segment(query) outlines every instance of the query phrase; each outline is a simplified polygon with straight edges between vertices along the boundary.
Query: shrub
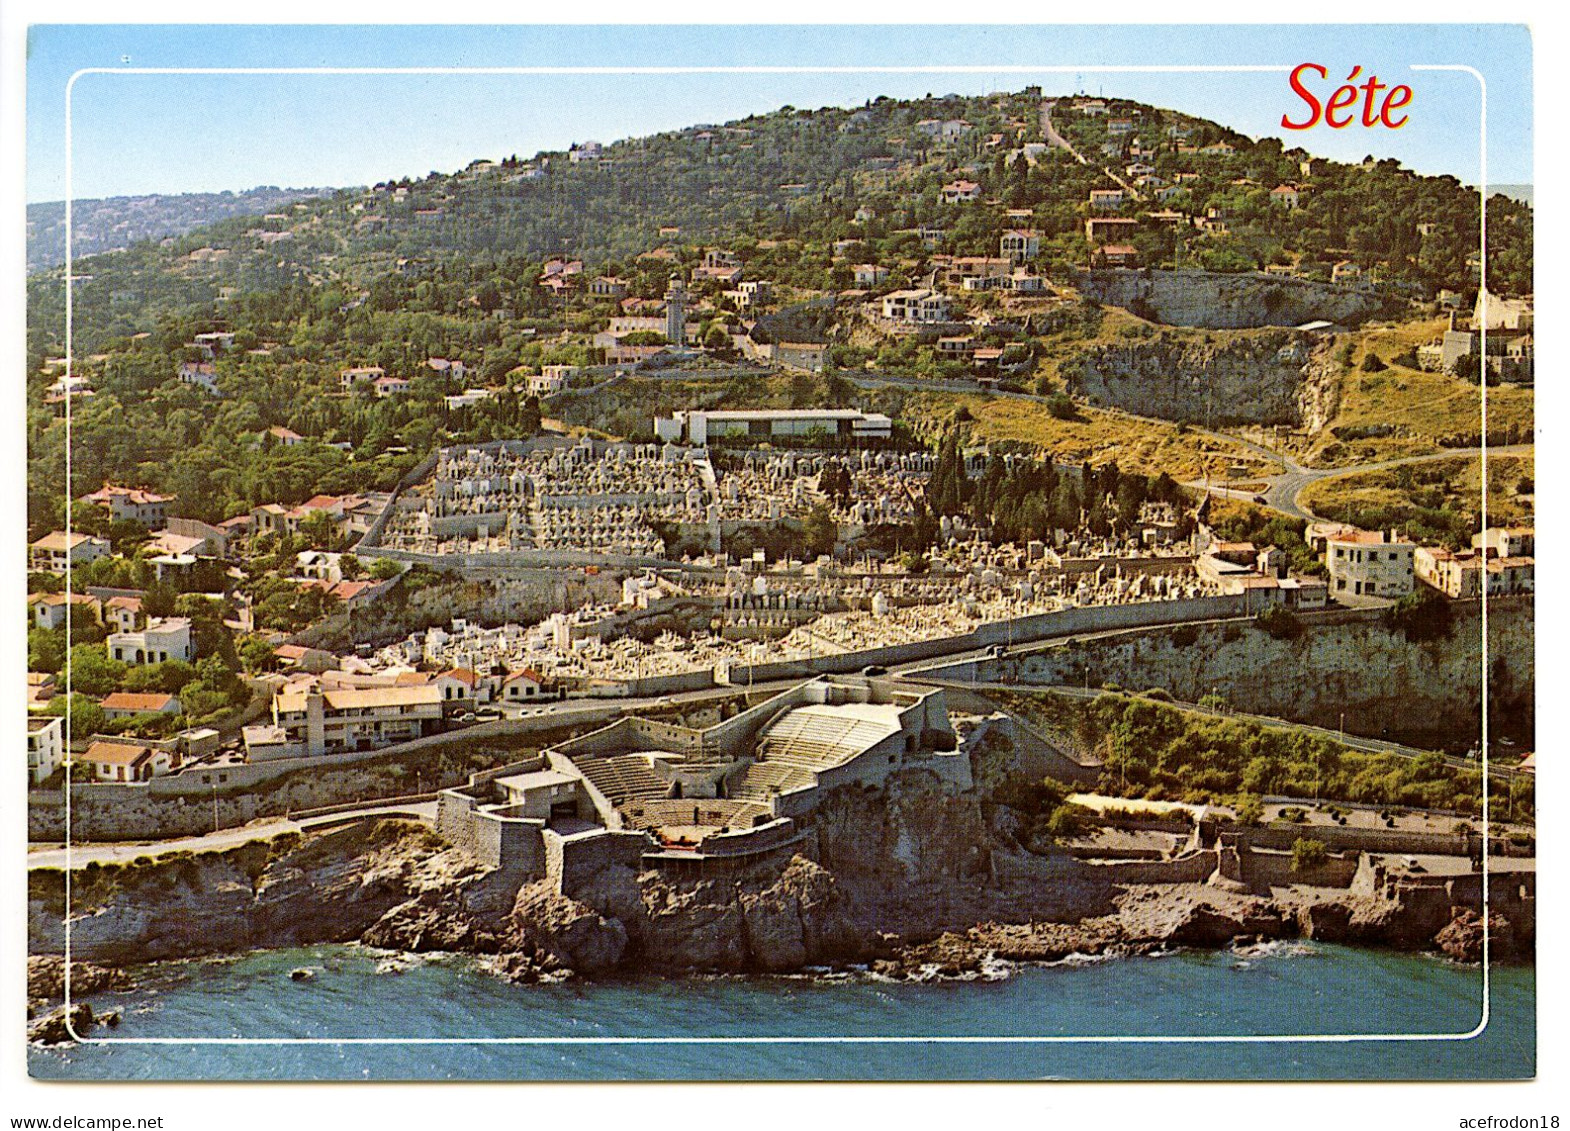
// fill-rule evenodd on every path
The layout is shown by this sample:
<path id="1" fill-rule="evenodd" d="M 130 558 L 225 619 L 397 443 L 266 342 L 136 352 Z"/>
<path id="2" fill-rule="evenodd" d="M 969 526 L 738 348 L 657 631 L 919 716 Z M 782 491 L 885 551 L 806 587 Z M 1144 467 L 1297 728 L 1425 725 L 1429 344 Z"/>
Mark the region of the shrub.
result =
<path id="1" fill-rule="evenodd" d="M 1246 793 L 1238 795 L 1234 808 L 1239 823 L 1246 826 L 1255 826 L 1261 822 L 1263 814 L 1263 806 L 1259 795 Z"/>
<path id="2" fill-rule="evenodd" d="M 1400 631 L 1410 642 L 1422 642 L 1450 637 L 1452 632 L 1453 616 L 1448 599 L 1438 592 L 1426 586 L 1402 598 L 1386 612 L 1386 625 L 1391 632 Z"/>
<path id="3" fill-rule="evenodd" d="M 1328 847 L 1321 841 L 1308 838 L 1298 838 L 1294 842 L 1292 850 L 1292 867 L 1294 872 L 1307 872 L 1323 865 L 1329 858 Z"/>
<path id="4" fill-rule="evenodd" d="M 1295 639 L 1302 635 L 1303 629 L 1301 621 L 1292 611 L 1280 605 L 1271 605 L 1259 613 L 1255 619 L 1255 625 L 1273 638 L 1283 640 Z"/>
<path id="5" fill-rule="evenodd" d="M 1147 688 L 1143 693 L 1144 697 L 1150 699 L 1162 702 L 1173 702 L 1173 697 L 1166 689 L 1159 687 Z"/>
<path id="6" fill-rule="evenodd" d="M 1197 642 L 1200 633 L 1196 625 L 1186 624 L 1178 627 L 1171 631 L 1169 638 L 1175 647 L 1188 647 Z"/>
<path id="7" fill-rule="evenodd" d="M 1375 353 L 1371 351 L 1363 356 L 1360 368 L 1365 372 L 1381 372 L 1388 368 L 1385 362 Z"/>
<path id="8" fill-rule="evenodd" d="M 1058 391 L 1050 396 L 1047 403 L 1048 411 L 1053 417 L 1063 420 L 1074 420 L 1078 418 L 1077 409 L 1071 397 L 1066 392 Z"/>

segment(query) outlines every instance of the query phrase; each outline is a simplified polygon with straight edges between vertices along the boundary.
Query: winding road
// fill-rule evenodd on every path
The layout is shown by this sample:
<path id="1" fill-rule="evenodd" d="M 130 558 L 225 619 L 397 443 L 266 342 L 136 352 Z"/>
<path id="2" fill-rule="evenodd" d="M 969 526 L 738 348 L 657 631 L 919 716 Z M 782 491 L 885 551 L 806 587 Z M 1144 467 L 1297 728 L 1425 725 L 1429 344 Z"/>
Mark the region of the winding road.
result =
<path id="1" fill-rule="evenodd" d="M 1184 486 L 1208 491 L 1213 495 L 1253 502 L 1263 496 L 1265 506 L 1295 518 L 1313 520 L 1320 517 L 1300 503 L 1300 496 L 1311 484 L 1324 480 L 1386 470 L 1408 465 L 1481 455 L 1485 450 L 1489 456 L 1530 455 L 1534 450 L 1533 444 L 1446 449 L 1442 451 L 1354 465 L 1324 468 L 1306 468 L 1283 454 L 1250 441 L 1227 437 L 1280 462 L 1285 469 L 1282 473 L 1267 478 L 1265 490 L 1245 490 L 1192 480 Z"/>

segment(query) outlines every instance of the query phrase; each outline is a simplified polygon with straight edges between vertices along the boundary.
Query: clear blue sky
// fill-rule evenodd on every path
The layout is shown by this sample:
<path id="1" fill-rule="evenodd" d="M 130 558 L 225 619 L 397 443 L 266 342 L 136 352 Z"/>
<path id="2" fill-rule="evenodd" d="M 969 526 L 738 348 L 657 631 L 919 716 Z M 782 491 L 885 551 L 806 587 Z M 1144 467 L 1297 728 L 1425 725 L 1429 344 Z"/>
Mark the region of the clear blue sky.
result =
<path id="1" fill-rule="evenodd" d="M 75 195 L 81 198 L 152 192 L 239 190 L 257 185 L 349 185 L 460 168 L 475 158 L 528 155 L 588 138 L 608 141 L 700 122 L 719 122 L 789 104 L 801 107 L 857 104 L 882 94 L 975 93 L 1040 84 L 1048 94 L 1085 90 L 1129 97 L 1215 119 L 1252 136 L 1283 136 L 1279 118 L 1302 111 L 1283 73 L 1164 74 L 1094 71 L 1097 66 L 1323 63 L 1338 81 L 1357 63 L 1387 82 L 1413 86 L 1410 123 L 1400 131 L 1320 128 L 1287 136 L 1290 142 L 1330 158 L 1394 157 L 1420 172 L 1478 181 L 1478 85 L 1468 73 L 1412 72 L 1413 63 L 1465 63 L 1483 72 L 1489 83 L 1489 181 L 1496 184 L 1532 182 L 1531 39 L 1521 25 L 1369 26 L 763 26 L 262 26 L 248 25 L 34 26 L 28 43 L 28 200 L 64 197 L 65 88 L 73 72 L 86 67 L 390 67 L 651 66 L 986 67 L 978 73 L 579 75 L 85 75 L 74 89 Z M 1008 66 L 1077 68 L 1066 73 L 1005 71 Z"/>

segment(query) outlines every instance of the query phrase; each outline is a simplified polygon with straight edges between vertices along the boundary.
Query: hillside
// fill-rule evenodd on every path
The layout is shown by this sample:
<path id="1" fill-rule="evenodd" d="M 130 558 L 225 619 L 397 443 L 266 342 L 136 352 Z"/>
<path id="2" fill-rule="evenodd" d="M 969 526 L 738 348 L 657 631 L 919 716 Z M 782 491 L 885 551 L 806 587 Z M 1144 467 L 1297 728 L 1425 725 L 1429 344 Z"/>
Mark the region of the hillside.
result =
<path id="1" fill-rule="evenodd" d="M 124 250 L 136 242 L 180 236 L 196 228 L 230 217 L 267 214 L 328 191 L 320 189 L 281 189 L 267 185 L 240 192 L 163 194 L 75 200 L 72 211 L 73 252 L 79 258 Z M 63 264 L 65 257 L 65 201 L 31 203 L 27 209 L 27 274 Z"/>
<path id="2" fill-rule="evenodd" d="M 1047 103 L 1033 90 L 981 98 L 879 99 L 861 108 L 784 109 L 740 121 L 466 167 L 458 173 L 332 192 L 262 216 L 232 216 L 174 238 L 84 259 L 77 267 L 75 368 L 96 392 L 73 411 L 75 496 L 113 479 L 178 494 L 180 513 L 215 521 L 262 502 L 296 503 L 316 493 L 386 488 L 437 443 L 509 436 L 536 419 L 524 385 L 545 364 L 591 365 L 604 359 L 611 325 L 657 310 L 673 273 L 692 282 L 691 330 L 721 358 L 769 338 L 830 344 L 829 366 L 938 381 L 975 375 L 970 361 L 941 355 L 936 331 L 899 335 L 877 327 L 867 299 L 946 276 L 948 300 L 1006 383 L 1040 397 L 974 413 L 978 441 L 994 427 L 1021 441 L 1051 435 L 1054 452 L 1099 454 L 1127 424 L 1085 426 L 1045 402 L 1065 391 L 1099 407 L 1220 425 L 1231 416 L 1201 385 L 1237 358 L 1237 421 L 1304 426 L 1312 443 L 1332 423 L 1342 363 L 1320 390 L 1291 388 L 1313 344 L 1272 338 L 1256 352 L 1285 362 L 1259 384 L 1248 369 L 1253 329 L 1210 329 L 1164 289 L 1134 294 L 1125 313 L 1091 300 L 1112 246 L 1086 232 L 1088 220 L 1131 224 L 1128 250 L 1139 265 L 1175 269 L 1218 293 L 1284 294 L 1271 324 L 1293 326 L 1324 296 L 1368 295 L 1345 305 L 1348 320 L 1430 313 L 1440 290 L 1473 295 L 1478 197 L 1451 177 L 1419 177 L 1388 161 L 1348 167 L 1248 139 L 1214 123 L 1122 100 Z M 64 430 L 52 384 L 62 376 L 64 289 L 58 267 L 29 279 L 29 527 L 39 532 L 61 521 Z M 1490 201 L 1490 286 L 1504 295 L 1531 292 L 1532 211 L 1499 195 Z M 997 264 L 1002 235 L 1027 227 L 1036 244 L 1023 256 L 1040 289 L 1030 295 L 960 286 L 964 264 Z M 1160 369 L 1169 354 L 1187 373 L 1152 411 L 1120 383 Z M 341 388 L 340 369 L 373 365 L 410 383 L 395 396 Z M 1142 465 L 1184 451 L 1175 425 L 1141 424 Z M 787 392 L 793 405 L 846 399 L 843 382 L 815 380 Z M 621 433 L 647 429 L 649 399 L 615 414 Z M 915 439 L 930 443 L 958 403 L 927 411 Z M 443 400 L 478 382 L 493 395 L 467 408 Z M 257 440 L 271 426 L 297 432 L 306 442 L 281 446 Z M 196 348 L 200 333 L 233 335 L 218 354 Z M 210 366 L 194 384 L 176 376 L 181 365 Z M 429 366 L 431 358 L 462 360 L 464 375 Z M 762 284 L 768 296 L 742 306 L 746 284 Z M 664 338 L 644 324 L 627 341 Z M 857 264 L 882 272 L 858 283 Z M 585 388 L 610 375 L 582 373 Z"/>
<path id="3" fill-rule="evenodd" d="M 483 304 L 524 314 L 535 305 L 530 268 L 551 255 L 567 255 L 613 273 L 660 245 L 733 244 L 760 277 L 813 289 L 850 285 L 849 263 L 832 260 L 833 241 L 855 239 L 879 262 L 911 262 L 906 276 L 919 277 L 924 253 L 995 255 L 1000 232 L 1026 223 L 1044 234 L 1040 262 L 1048 273 L 1092 261 L 1083 236 L 1089 190 L 1131 184 L 1129 198 L 1109 211 L 1122 218 L 1153 208 L 1203 218 L 1204 227 L 1145 226 L 1132 240 L 1144 265 L 1197 266 L 1232 272 L 1296 263 L 1306 279 L 1325 278 L 1341 260 L 1427 293 L 1473 285 L 1467 252 L 1477 244 L 1477 195 L 1451 177 L 1420 177 L 1389 161 L 1353 166 L 1322 161 L 1270 139 L 1256 143 L 1214 123 L 1131 102 L 1109 101 L 1105 116 L 1045 107 L 1036 91 L 978 98 L 880 99 L 860 109 L 781 110 L 769 115 L 500 163 L 477 162 L 460 172 L 327 195 L 262 224 L 235 218 L 193 230 L 170 247 L 140 246 L 115 259 L 89 258 L 80 269 L 94 278 L 77 296 L 79 332 L 88 351 L 112 337 L 149 328 L 155 318 L 206 306 L 227 289 L 272 289 L 290 280 L 337 281 L 352 291 L 395 271 L 441 277 L 454 264 L 489 267 Z M 1491 201 L 1491 282 L 1505 295 L 1531 291 L 1531 209 L 1500 196 Z M 61 324 L 58 275 L 43 275 L 30 291 L 35 334 Z M 977 205 L 957 208 L 941 202 L 942 185 L 966 176 L 981 189 Z M 1166 186 L 1147 190 L 1134 187 L 1125 170 L 1148 167 Z M 1283 183 L 1302 189 L 1298 207 L 1281 207 L 1270 196 Z M 1049 123 L 1089 164 L 1044 140 Z M 964 123 L 964 132 L 948 138 L 923 132 L 946 122 Z M 58 332 L 30 343 L 40 357 Z M 1117 135 L 1110 123 L 1136 123 Z"/>

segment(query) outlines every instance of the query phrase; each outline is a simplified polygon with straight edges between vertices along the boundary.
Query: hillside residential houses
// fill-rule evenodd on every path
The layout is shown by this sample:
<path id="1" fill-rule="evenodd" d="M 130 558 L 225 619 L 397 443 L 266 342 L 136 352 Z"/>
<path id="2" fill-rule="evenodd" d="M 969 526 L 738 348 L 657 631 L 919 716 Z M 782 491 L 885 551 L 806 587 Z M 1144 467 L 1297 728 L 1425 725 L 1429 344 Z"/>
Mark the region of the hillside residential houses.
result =
<path id="1" fill-rule="evenodd" d="M 64 629 L 67 619 L 67 607 L 71 607 L 73 617 L 85 617 L 93 621 L 102 621 L 103 610 L 98 599 L 86 594 L 36 593 L 28 596 L 28 605 L 32 612 L 35 627 L 52 630 Z"/>
<path id="2" fill-rule="evenodd" d="M 941 186 L 941 198 L 944 204 L 970 203 L 979 200 L 981 196 L 981 185 L 965 179 L 961 179 Z"/>
<path id="3" fill-rule="evenodd" d="M 410 387 L 409 379 L 389 375 L 385 375 L 373 381 L 373 387 L 378 398 L 382 398 L 407 393 Z"/>
<path id="4" fill-rule="evenodd" d="M 497 390 L 486 388 L 467 388 L 460 394 L 451 394 L 444 396 L 444 406 L 449 411 L 470 408 L 494 397 Z"/>
<path id="5" fill-rule="evenodd" d="M 1535 531 L 1531 528 L 1522 527 L 1504 528 L 1492 527 L 1472 536 L 1472 548 L 1454 552 L 1443 548 L 1419 547 L 1415 555 L 1415 572 L 1419 579 L 1454 599 L 1476 598 L 1483 595 L 1498 596 L 1535 592 Z"/>
<path id="6" fill-rule="evenodd" d="M 187 618 L 152 619 L 145 627 L 138 631 L 111 634 L 106 641 L 107 654 L 114 660 L 136 665 L 161 663 L 171 660 L 192 661 L 195 655 L 191 632 L 191 621 Z"/>
<path id="7" fill-rule="evenodd" d="M 1293 210 L 1299 208 L 1299 189 L 1293 185 L 1283 184 L 1272 190 L 1270 196 L 1272 203 L 1284 206 L 1289 210 Z"/>
<path id="8" fill-rule="evenodd" d="M 1035 258 L 1039 253 L 1040 247 L 1041 232 L 1033 229 L 1011 229 L 1004 232 L 1000 239 L 1000 255 L 1016 265 Z"/>
<path id="9" fill-rule="evenodd" d="M 161 692 L 149 693 L 115 692 L 103 699 L 100 706 L 106 717 L 110 719 L 147 714 L 180 714 L 182 707 L 177 696 Z"/>
<path id="10" fill-rule="evenodd" d="M 1124 198 L 1123 189 L 1094 188 L 1089 191 L 1089 204 L 1092 209 L 1099 210 L 1107 209 L 1114 210 L 1122 205 Z"/>
<path id="11" fill-rule="evenodd" d="M 97 782 L 144 782 L 169 773 L 179 768 L 179 756 L 174 752 L 143 743 L 113 739 L 95 738 L 80 759 L 88 766 Z"/>
<path id="12" fill-rule="evenodd" d="M 77 532 L 52 531 L 29 545 L 29 567 L 36 571 L 63 573 L 70 566 L 84 565 L 111 554 L 111 543 L 107 540 Z"/>
<path id="13" fill-rule="evenodd" d="M 123 594 L 118 594 L 109 598 L 103 602 L 103 622 L 112 632 L 125 633 L 134 631 L 142 621 L 142 597 Z"/>
<path id="14" fill-rule="evenodd" d="M 35 716 L 27 718 L 27 755 L 28 775 L 30 783 L 36 785 L 46 781 L 65 761 L 64 718 L 60 716 Z"/>
<path id="15" fill-rule="evenodd" d="M 1488 555 L 1503 558 L 1532 557 L 1535 553 L 1535 529 L 1530 527 L 1512 527 L 1508 528 L 1492 527 L 1472 536 L 1471 540 L 1473 548 L 1485 551 Z"/>
<path id="16" fill-rule="evenodd" d="M 105 484 L 101 489 L 83 497 L 80 501 L 94 504 L 109 513 L 112 521 L 134 521 L 151 530 L 161 530 L 167 524 L 167 506 L 176 498 L 146 490 Z"/>
<path id="17" fill-rule="evenodd" d="M 456 382 L 461 382 L 467 379 L 468 371 L 464 363 L 460 360 L 452 360 L 436 357 L 427 358 L 426 366 L 438 376 L 450 379 Z"/>
<path id="18" fill-rule="evenodd" d="M 1085 220 L 1086 239 L 1092 244 L 1119 241 L 1132 235 L 1138 226 L 1138 221 L 1132 218 L 1110 217 L 1092 217 Z"/>
<path id="19" fill-rule="evenodd" d="M 889 270 L 885 267 L 876 264 L 865 263 L 856 265 L 852 268 L 855 287 L 875 287 L 886 281 L 889 277 Z"/>
<path id="20" fill-rule="evenodd" d="M 1325 536 L 1326 565 L 1329 571 L 1331 592 L 1334 597 L 1353 596 L 1369 596 L 1385 598 L 1398 598 L 1413 592 L 1415 544 L 1400 538 L 1393 532 L 1373 532 L 1342 528 Z"/>
<path id="21" fill-rule="evenodd" d="M 358 384 L 364 382 L 373 382 L 385 375 L 385 370 L 379 366 L 364 366 L 344 369 L 340 373 L 340 386 L 345 391 L 351 391 Z"/>
<path id="22" fill-rule="evenodd" d="M 882 318 L 895 323 L 914 324 L 942 323 L 949 320 L 948 299 L 940 293 L 927 289 L 906 289 L 892 292 L 881 299 Z"/>
<path id="23" fill-rule="evenodd" d="M 214 397 L 220 395 L 216 383 L 216 371 L 214 365 L 209 362 L 196 363 L 186 362 L 180 364 L 177 370 L 177 378 L 184 383 L 198 387 Z"/>

